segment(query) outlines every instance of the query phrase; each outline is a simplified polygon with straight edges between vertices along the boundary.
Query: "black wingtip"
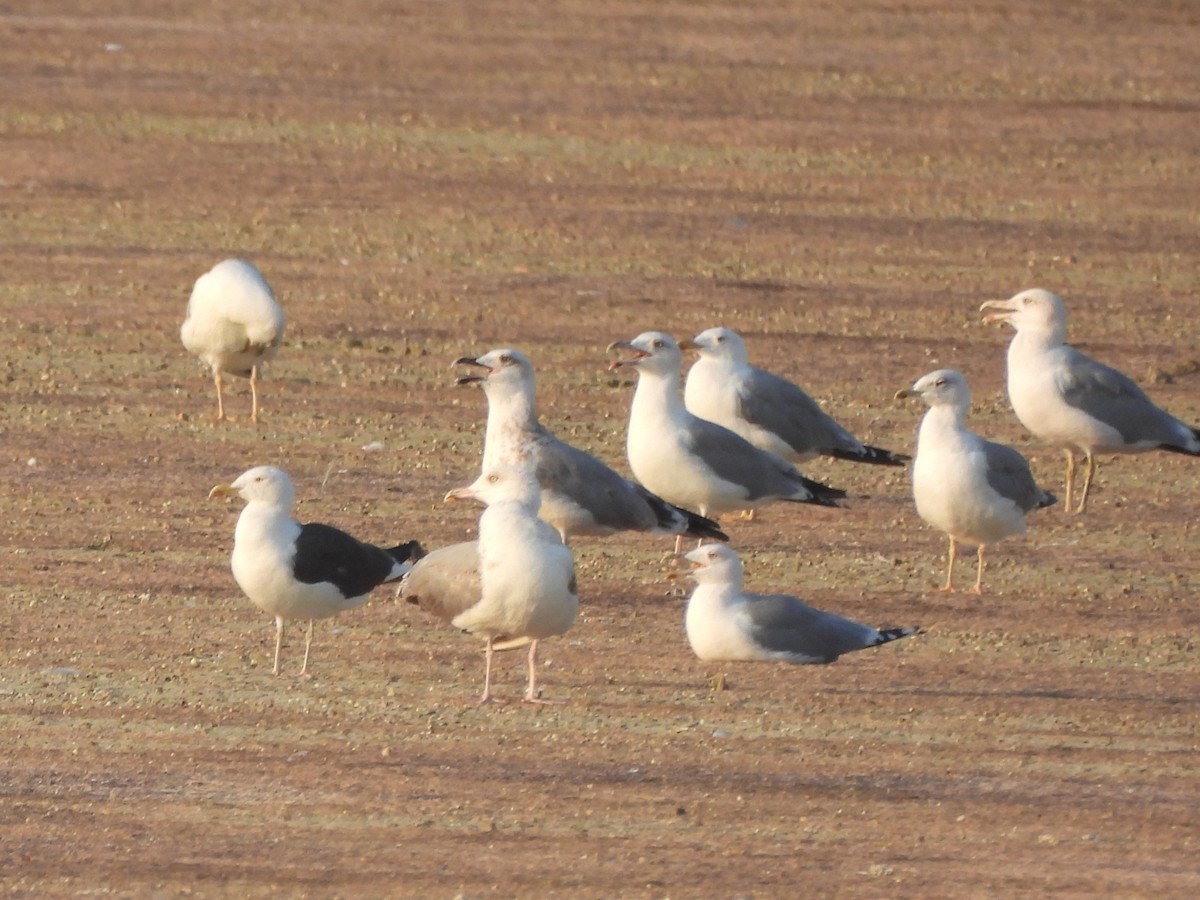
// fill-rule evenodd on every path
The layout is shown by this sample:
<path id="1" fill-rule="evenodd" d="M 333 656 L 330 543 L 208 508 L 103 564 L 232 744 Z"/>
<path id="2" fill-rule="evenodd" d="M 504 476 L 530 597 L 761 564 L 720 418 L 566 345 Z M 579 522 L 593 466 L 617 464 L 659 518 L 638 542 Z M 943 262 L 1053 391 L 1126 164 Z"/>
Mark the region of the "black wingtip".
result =
<path id="1" fill-rule="evenodd" d="M 869 464 L 902 467 L 911 461 L 911 456 L 872 446 L 864 446 L 862 452 L 849 451 L 837 449 L 825 454 L 836 459 Z"/>
<path id="2" fill-rule="evenodd" d="M 687 535 L 699 538 L 709 538 L 725 542 L 729 541 L 728 535 L 721 530 L 716 521 L 694 513 L 688 512 L 688 520 Z"/>
<path id="3" fill-rule="evenodd" d="M 809 500 L 800 501 L 817 505 L 842 508 L 840 501 L 849 496 L 846 490 L 827 486 L 802 476 L 801 480 L 812 496 Z"/>
<path id="4" fill-rule="evenodd" d="M 1059 501 L 1055 494 L 1045 491 L 1043 491 L 1043 495 L 1037 506 L 1038 509 L 1046 508 L 1055 504 Z"/>
<path id="5" fill-rule="evenodd" d="M 907 627 L 886 629 L 879 629 L 880 639 L 875 643 L 878 645 L 909 636 L 921 633 L 920 626 L 911 626 Z"/>
<path id="6" fill-rule="evenodd" d="M 1177 445 L 1167 444 L 1159 444 L 1158 449 L 1183 455 L 1196 456 L 1200 456 L 1200 449 L 1193 449 Z M 1200 430 L 1189 428 L 1195 440 L 1200 444 Z"/>
<path id="7" fill-rule="evenodd" d="M 415 562 L 426 555 L 426 551 L 416 539 L 387 549 L 386 551 L 397 563 L 411 562 Z"/>

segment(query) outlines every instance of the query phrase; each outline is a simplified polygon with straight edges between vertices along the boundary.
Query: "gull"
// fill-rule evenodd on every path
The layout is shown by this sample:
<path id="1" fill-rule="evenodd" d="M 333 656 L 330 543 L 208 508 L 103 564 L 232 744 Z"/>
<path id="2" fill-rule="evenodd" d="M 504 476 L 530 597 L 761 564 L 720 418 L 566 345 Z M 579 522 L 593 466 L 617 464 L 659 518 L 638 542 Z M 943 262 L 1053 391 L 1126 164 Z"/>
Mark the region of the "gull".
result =
<path id="1" fill-rule="evenodd" d="M 744 567 L 736 552 L 721 544 L 705 544 L 687 553 L 685 558 L 696 565 L 690 576 L 698 583 L 687 604 L 685 623 L 689 644 L 698 658 L 710 661 L 774 661 L 801 664 L 831 664 L 842 654 L 875 646 L 920 632 L 918 626 L 880 630 L 810 606 L 794 596 L 753 594 L 743 591 Z"/>
<path id="2" fill-rule="evenodd" d="M 197 279 L 190 297 L 185 321 L 181 328 L 181 339 L 186 349 L 198 356 L 210 366 L 216 387 L 218 407 L 217 420 L 225 420 L 222 391 L 222 373 L 249 378 L 252 395 L 251 421 L 258 422 L 257 381 L 262 364 L 276 355 L 283 338 L 286 318 L 266 280 L 250 262 L 228 258 Z"/>
<path id="3" fill-rule="evenodd" d="M 295 496 L 292 481 L 284 471 L 272 466 L 259 466 L 246 471 L 230 484 L 219 484 L 211 489 L 210 498 L 238 494 L 246 503 L 236 525 L 231 565 L 236 582 L 256 606 L 276 618 L 276 638 L 273 673 L 279 675 L 281 646 L 287 621 L 308 619 L 304 659 L 300 673 L 306 675 L 314 621 L 363 604 L 374 587 L 399 579 L 424 552 L 418 542 L 412 541 L 387 549 L 367 544 L 334 527 L 318 523 L 300 524 L 290 518 Z"/>
<path id="4" fill-rule="evenodd" d="M 949 558 L 944 591 L 952 591 L 952 573 L 959 541 L 977 547 L 977 579 L 971 592 L 981 594 L 985 546 L 1026 530 L 1026 514 L 1055 502 L 1055 498 L 1037 486 L 1025 457 L 1010 447 L 983 439 L 964 426 L 972 394 L 963 375 L 953 369 L 942 369 L 923 376 L 909 388 L 898 391 L 895 398 L 919 397 L 930 407 L 919 427 L 913 471 L 913 494 L 919 516 L 949 536 Z"/>
<path id="5" fill-rule="evenodd" d="M 541 489 L 540 517 L 552 525 L 566 543 L 572 534 L 607 535 L 621 530 L 728 539 L 713 521 L 671 504 L 622 476 L 595 457 L 557 438 L 538 418 L 535 396 L 535 377 L 531 361 L 518 350 L 505 348 L 493 350 L 478 358 L 460 357 L 454 364 L 476 367 L 484 373 L 458 377 L 458 385 L 480 383 L 489 403 L 482 464 L 484 471 L 501 465 L 532 466 Z"/>
<path id="6" fill-rule="evenodd" d="M 680 397 L 681 351 L 673 339 L 660 332 L 646 332 L 631 340 L 611 343 L 609 351 L 620 348 L 632 351 L 632 358 L 614 361 L 610 368 L 631 367 L 639 373 L 632 402 L 626 449 L 634 475 L 643 486 L 676 505 L 699 510 L 700 514 L 712 518 L 726 512 L 751 510 L 767 502 L 778 500 L 835 507 L 846 492 L 805 478 L 794 467 L 775 454 L 759 449 L 731 430 L 688 413 Z"/>
<path id="7" fill-rule="evenodd" d="M 1137 453 L 1158 449 L 1189 455 L 1200 455 L 1200 432 L 1161 409 L 1127 376 L 1066 344 L 1066 306 L 1058 296 L 1043 289 L 1029 289 L 1003 301 L 986 301 L 980 310 L 997 310 L 984 316 L 987 323 L 1006 322 L 1017 329 L 1007 352 L 1007 388 L 1011 404 L 1020 422 L 1039 439 L 1064 450 L 1067 460 L 1065 509 L 1069 513 L 1083 513 L 1095 470 L 1097 453 Z M 1077 464 L 1080 454 L 1088 464 L 1078 505 L 1073 507 L 1073 493 Z"/>
<path id="8" fill-rule="evenodd" d="M 531 639 L 528 661 L 528 684 L 524 700 L 541 704 L 536 681 L 537 652 L 540 640 L 567 632 L 577 616 L 579 603 L 572 555 L 553 527 L 537 517 L 541 492 L 534 474 L 530 469 L 503 466 L 485 471 L 470 486 L 449 491 L 446 500 L 474 498 L 488 505 L 479 521 L 479 565 L 481 592 L 479 600 L 450 619 L 455 627 L 486 637 L 485 687 L 479 703 L 489 703 L 495 699 L 491 691 L 491 666 L 497 640 Z"/>
<path id="9" fill-rule="evenodd" d="M 482 593 L 479 563 L 479 542 L 475 540 L 452 544 L 428 552 L 399 580 L 396 596 L 447 623 L 480 601 Z M 493 650 L 508 650 L 529 644 L 531 640 L 528 636 L 509 640 L 496 640 Z"/>
<path id="10" fill-rule="evenodd" d="M 756 446 L 794 462 L 821 456 L 858 462 L 902 467 L 910 458 L 881 448 L 865 445 L 827 414 L 808 394 L 795 384 L 749 363 L 745 344 L 741 336 L 728 328 L 716 327 L 705 330 L 692 339 L 679 342 L 681 350 L 698 350 L 700 359 L 688 370 L 684 395 L 686 409 L 697 416 L 721 425 L 737 433 Z"/>

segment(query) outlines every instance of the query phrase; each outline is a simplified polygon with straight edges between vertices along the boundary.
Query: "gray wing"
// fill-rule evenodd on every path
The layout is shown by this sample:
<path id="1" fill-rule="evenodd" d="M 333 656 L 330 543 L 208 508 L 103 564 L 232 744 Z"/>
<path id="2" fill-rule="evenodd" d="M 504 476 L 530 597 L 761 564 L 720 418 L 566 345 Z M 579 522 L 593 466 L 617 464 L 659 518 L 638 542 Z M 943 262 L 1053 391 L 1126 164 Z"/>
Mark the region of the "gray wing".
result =
<path id="1" fill-rule="evenodd" d="M 1042 506 L 1047 495 L 1036 483 L 1028 463 L 1018 451 L 1006 445 L 984 440 L 982 444 L 986 462 L 986 478 L 990 487 L 997 493 L 1013 502 L 1025 513 Z"/>
<path id="2" fill-rule="evenodd" d="M 550 490 L 563 495 L 589 512 L 600 527 L 615 530 L 649 531 L 658 527 L 658 518 L 635 485 L 595 457 L 562 441 L 545 431 L 537 442 L 536 476 L 543 490 Z"/>
<path id="3" fill-rule="evenodd" d="M 877 630 L 841 616 L 814 608 L 791 596 L 785 595 L 748 595 L 752 601 L 745 607 L 751 623 L 751 635 L 757 644 L 771 652 L 792 654 L 813 662 L 830 663 L 843 653 L 862 649 L 879 643 L 881 637 Z"/>
<path id="4" fill-rule="evenodd" d="M 833 419 L 805 392 L 795 384 L 762 369 L 749 366 L 749 373 L 737 389 L 738 414 L 747 421 L 777 435 L 799 455 L 840 450 L 858 454 L 864 452 L 863 444 Z"/>
<path id="5" fill-rule="evenodd" d="M 1071 347 L 1064 347 L 1063 365 L 1056 373 L 1056 382 L 1067 403 L 1115 429 L 1127 444 L 1149 443 L 1188 446 L 1191 429 L 1154 404 L 1139 386 L 1122 373 L 1087 356 Z"/>
<path id="6" fill-rule="evenodd" d="M 835 500 L 846 495 L 844 491 L 828 487 L 806 478 L 780 457 L 757 448 L 735 433 L 721 426 L 690 415 L 685 438 L 688 449 L 698 457 L 719 477 L 744 488 L 749 501 L 772 498 L 817 502 L 826 505 L 835 505 Z"/>
<path id="7" fill-rule="evenodd" d="M 399 595 L 429 613 L 447 622 L 477 603 L 482 597 L 479 569 L 479 548 L 477 540 L 450 545 L 433 551 L 421 559 L 404 577 L 400 584 Z"/>

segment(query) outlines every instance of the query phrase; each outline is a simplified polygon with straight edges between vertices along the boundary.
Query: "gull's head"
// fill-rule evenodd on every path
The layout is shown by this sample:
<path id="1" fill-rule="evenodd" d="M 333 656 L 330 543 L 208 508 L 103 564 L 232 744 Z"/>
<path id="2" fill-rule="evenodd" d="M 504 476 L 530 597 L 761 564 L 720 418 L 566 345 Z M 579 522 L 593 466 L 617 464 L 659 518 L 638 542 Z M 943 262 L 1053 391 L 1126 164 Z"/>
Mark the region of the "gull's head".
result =
<path id="1" fill-rule="evenodd" d="M 930 407 L 947 406 L 964 411 L 969 407 L 971 399 L 970 389 L 964 376 L 956 370 L 948 369 L 940 369 L 921 377 L 909 388 L 898 391 L 895 395 L 896 399 L 918 397 Z"/>
<path id="2" fill-rule="evenodd" d="M 616 341 L 609 345 L 608 351 L 622 350 L 627 351 L 623 356 L 610 364 L 610 369 L 614 371 L 623 367 L 632 367 L 641 372 L 660 374 L 678 373 L 681 368 L 682 353 L 675 341 L 667 334 L 660 332 L 646 332 L 629 341 Z"/>
<path id="3" fill-rule="evenodd" d="M 680 341 L 680 350 L 694 350 L 699 352 L 701 358 L 739 363 L 745 363 L 747 359 L 745 343 L 737 333 L 725 327 L 716 327 L 705 330 L 692 339 Z"/>
<path id="4" fill-rule="evenodd" d="M 693 566 L 690 576 L 699 584 L 720 584 L 733 582 L 740 584 L 743 572 L 743 565 L 737 554 L 725 544 L 712 543 L 703 545 L 683 555 Z"/>
<path id="5" fill-rule="evenodd" d="M 1066 308 L 1060 297 L 1047 290 L 1036 288 L 1023 291 L 1006 300 L 985 301 L 979 311 L 991 310 L 983 318 L 988 324 L 1006 322 L 1017 330 L 1048 331 L 1065 337 L 1066 323 Z"/>
<path id="6" fill-rule="evenodd" d="M 454 366 L 469 366 L 479 371 L 456 377 L 456 385 L 481 384 L 485 390 L 497 385 L 512 386 L 532 389 L 534 385 L 534 374 L 532 364 L 524 354 L 517 350 L 509 348 L 492 349 L 479 358 L 461 357 L 455 360 Z"/>
<path id="7" fill-rule="evenodd" d="M 540 487 L 535 474 L 531 467 L 499 466 L 484 472 L 469 486 L 452 490 L 445 495 L 446 502 L 465 499 L 474 499 L 489 506 L 505 502 L 515 502 L 527 507 L 535 513 L 540 505 Z"/>
<path id="8" fill-rule="evenodd" d="M 209 498 L 237 495 L 248 503 L 265 503 L 290 509 L 294 501 L 294 489 L 290 478 L 285 472 L 275 466 L 259 466 L 246 471 L 231 483 L 215 485 L 210 491 Z"/>

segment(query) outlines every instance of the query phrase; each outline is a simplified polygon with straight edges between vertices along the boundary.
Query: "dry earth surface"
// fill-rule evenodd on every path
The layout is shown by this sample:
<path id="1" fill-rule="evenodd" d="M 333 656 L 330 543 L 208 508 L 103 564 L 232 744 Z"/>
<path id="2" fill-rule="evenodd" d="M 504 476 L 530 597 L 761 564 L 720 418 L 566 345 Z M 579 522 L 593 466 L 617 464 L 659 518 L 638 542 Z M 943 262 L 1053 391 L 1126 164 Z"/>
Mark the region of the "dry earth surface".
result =
<path id="1" fill-rule="evenodd" d="M 451 359 L 506 344 L 523 348 L 539 367 L 542 417 L 559 433 L 621 468 L 630 383 L 606 373 L 604 346 L 653 327 L 686 337 L 719 322 L 743 331 L 756 361 L 801 382 L 864 440 L 910 451 L 920 409 L 892 402 L 893 391 L 938 366 L 962 368 L 975 386 L 974 428 L 1026 451 L 1042 483 L 1062 493 L 1062 459 L 1021 430 L 1002 391 L 1006 333 L 980 324 L 978 303 L 1039 284 L 1068 299 L 1073 342 L 1130 373 L 1180 418 L 1200 422 L 1196 331 L 1200 173 L 1200 9 L 1181 2 L 611 2 L 60 2 L 0 10 L 0 310 L 5 607 L 0 634 L 0 886 L 11 896 L 789 896 L 1178 895 L 1200 893 L 1197 745 L 1197 460 L 1165 454 L 1105 460 L 1089 514 L 1037 513 L 1029 534 L 995 548 L 984 597 L 939 593 L 946 542 L 915 516 L 905 471 L 818 462 L 805 470 L 856 495 L 844 510 L 767 507 L 756 522 L 727 521 L 754 589 L 796 591 L 818 605 L 876 624 L 922 624 L 925 634 L 824 667 L 699 663 L 683 638 L 684 582 L 673 579 L 668 540 L 635 535 L 577 541 L 584 612 L 572 632 L 547 644 L 543 688 L 562 705 L 479 707 L 480 645 L 379 590 L 369 605 L 318 626 L 310 679 L 294 678 L 303 641 L 290 635 L 283 677 L 271 677 L 272 622 L 240 596 L 227 568 L 238 505 L 206 501 L 207 489 L 256 463 L 279 463 L 297 480 L 300 518 L 328 521 L 375 541 L 416 537 L 432 548 L 471 535 L 479 511 L 439 499 L 477 472 L 484 398 L 452 386 Z M 230 391 L 234 421 L 214 425 L 211 383 L 177 338 L 192 280 L 230 254 L 256 261 L 289 313 L 289 337 L 263 388 L 265 423 L 252 427 L 244 381 Z M 516 697 L 524 673 L 513 656 L 500 667 L 500 690 Z"/>

